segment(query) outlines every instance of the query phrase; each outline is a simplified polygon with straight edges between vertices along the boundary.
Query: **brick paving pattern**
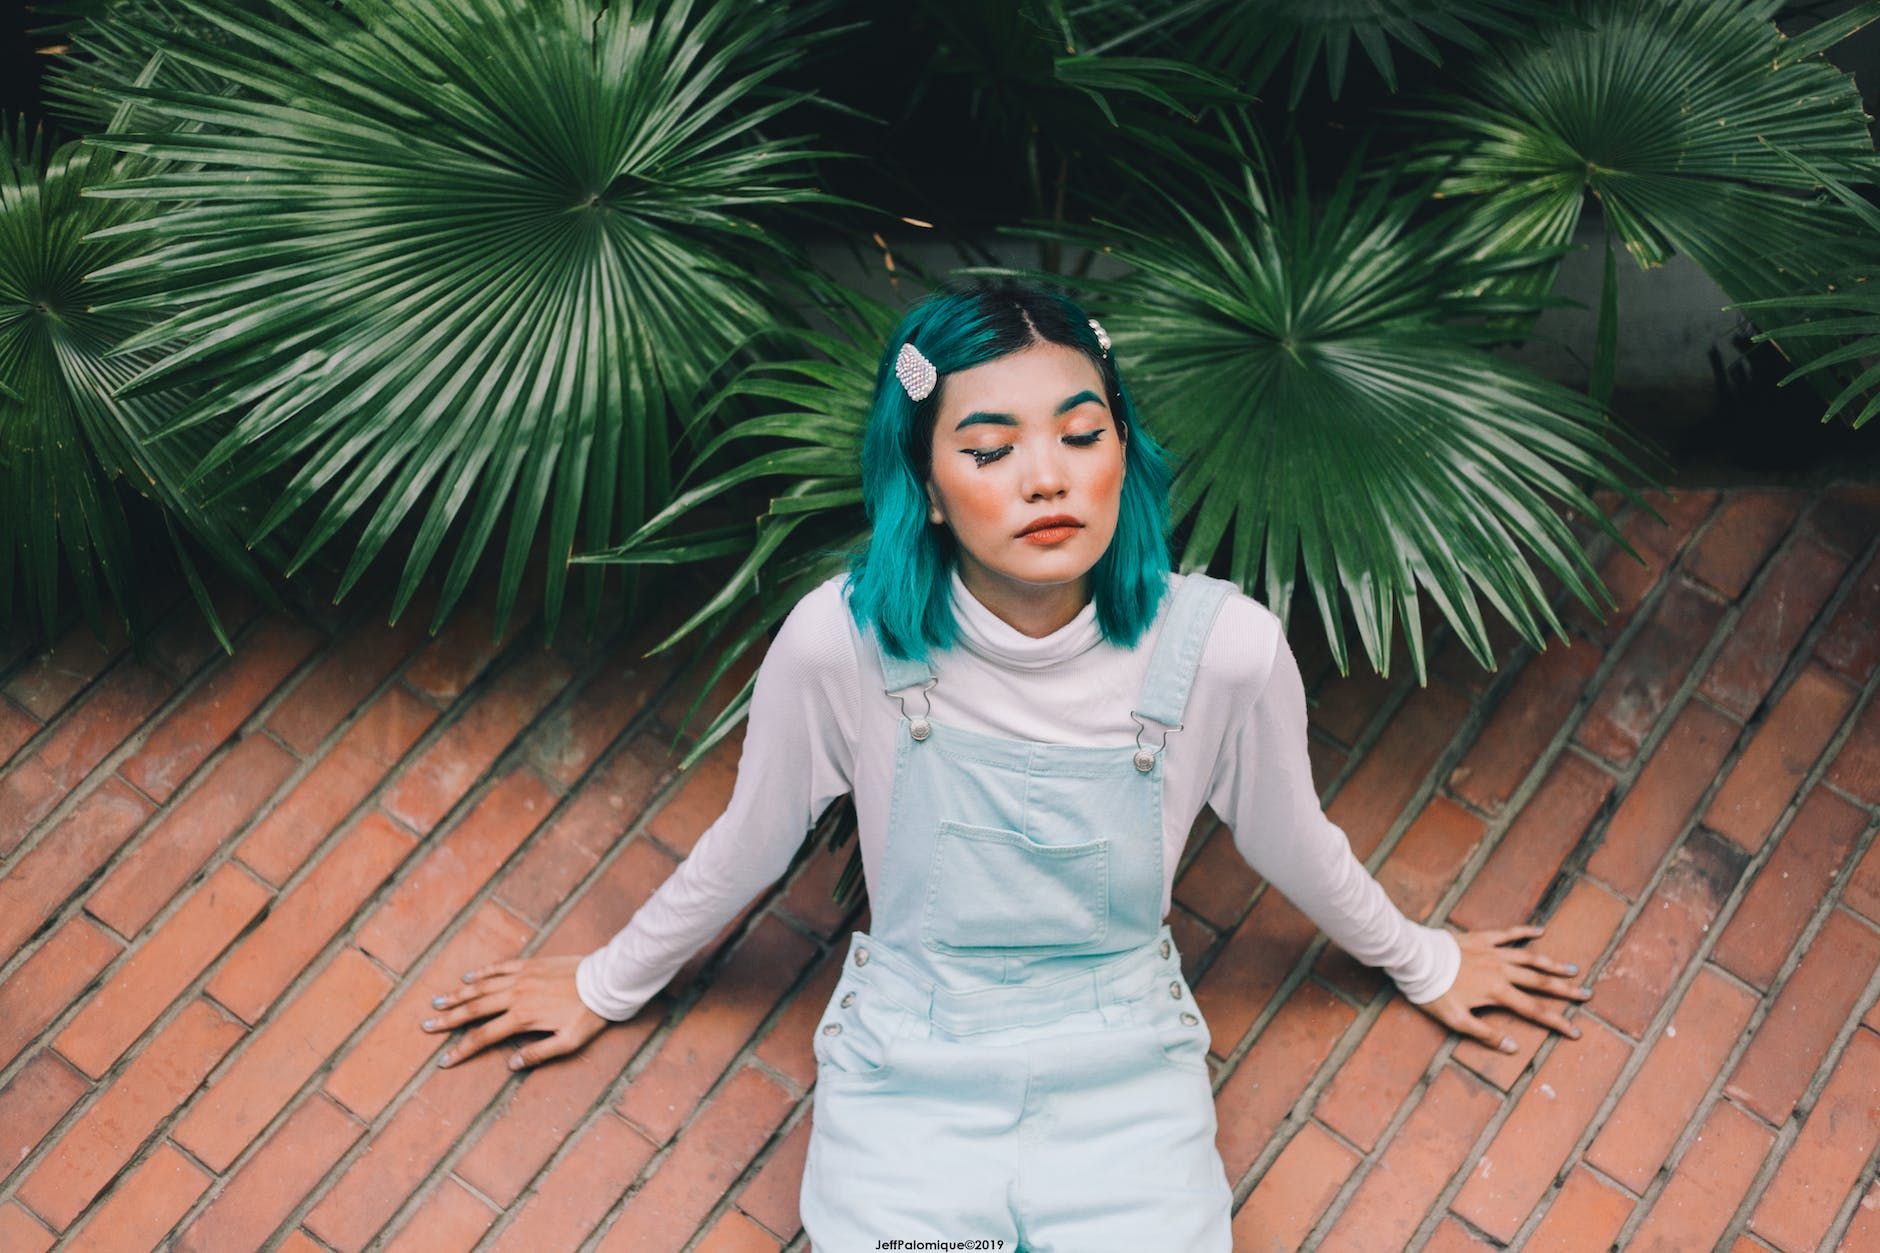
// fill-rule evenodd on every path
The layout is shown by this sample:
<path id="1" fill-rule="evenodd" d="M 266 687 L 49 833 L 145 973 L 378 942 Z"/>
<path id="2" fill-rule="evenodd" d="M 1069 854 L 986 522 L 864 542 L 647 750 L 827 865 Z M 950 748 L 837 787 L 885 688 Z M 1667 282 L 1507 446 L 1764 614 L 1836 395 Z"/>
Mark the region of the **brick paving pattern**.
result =
<path id="1" fill-rule="evenodd" d="M 446 1041 L 418 1030 L 429 999 L 469 966 L 517 953 L 580 954 L 603 942 L 675 867 L 728 800 L 741 740 L 735 733 L 683 777 L 674 732 L 697 681 L 642 653 L 681 619 L 544 648 L 539 625 L 519 620 L 495 642 L 488 593 L 433 638 L 422 598 L 390 629 L 384 611 L 275 616 L 223 591 L 238 651 L 224 656 L 186 603 L 172 603 L 146 659 L 78 627 L 44 654 L 0 642 L 0 1248 L 353 1249 L 802 1249 L 796 1200 L 810 1126 L 811 1029 L 837 977 L 845 934 L 868 917 L 830 899 L 848 852 L 811 848 L 630 1023 L 606 1031 L 582 1054 L 516 1077 L 496 1049 L 447 1071 L 430 1064 Z M 1227 830 L 1205 811 L 1192 834 L 1170 918 L 1213 1033 L 1221 1152 L 1235 1189 L 1237 1249 L 1880 1249 L 1880 844 L 1880 487 L 1844 484 L 1821 490 L 1686 489 L 1652 498 L 1669 525 L 1630 509 L 1617 522 L 1644 565 L 1597 536 L 1590 549 L 1620 607 L 1602 622 L 1546 581 L 1573 641 L 1535 653 L 1496 625 L 1498 671 L 1483 670 L 1429 610 L 1430 674 L 1339 677 L 1313 625 L 1292 638 L 1313 698 L 1310 749 L 1328 812 L 1407 914 L 1471 929 L 1544 921 L 1543 949 L 1582 964 L 1595 990 L 1572 1041 L 1499 1010 L 1480 1011 L 1520 1042 L 1508 1057 L 1447 1033 L 1334 947 L 1239 860 Z M 750 675 L 755 656 L 708 694 L 707 717 Z"/>

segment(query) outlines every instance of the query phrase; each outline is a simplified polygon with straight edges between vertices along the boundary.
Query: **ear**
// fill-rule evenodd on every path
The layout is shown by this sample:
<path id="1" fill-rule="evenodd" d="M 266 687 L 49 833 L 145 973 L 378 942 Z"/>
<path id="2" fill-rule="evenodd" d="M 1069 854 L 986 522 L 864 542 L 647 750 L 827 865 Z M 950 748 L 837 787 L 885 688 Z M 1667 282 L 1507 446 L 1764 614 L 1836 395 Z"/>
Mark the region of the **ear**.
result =
<path id="1" fill-rule="evenodd" d="M 924 485 L 929 504 L 928 519 L 931 523 L 939 524 L 944 522 L 944 511 L 941 505 L 938 494 L 933 485 L 932 480 L 928 479 Z"/>

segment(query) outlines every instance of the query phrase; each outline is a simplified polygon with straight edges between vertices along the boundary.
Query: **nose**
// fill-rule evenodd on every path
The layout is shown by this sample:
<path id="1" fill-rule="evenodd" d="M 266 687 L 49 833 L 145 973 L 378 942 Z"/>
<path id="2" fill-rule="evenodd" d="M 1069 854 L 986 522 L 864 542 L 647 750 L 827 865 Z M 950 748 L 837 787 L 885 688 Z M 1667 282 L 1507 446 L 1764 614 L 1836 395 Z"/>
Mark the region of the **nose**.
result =
<path id="1" fill-rule="evenodd" d="M 1067 489 L 1067 480 L 1061 447 L 1051 442 L 1041 451 L 1036 451 L 1026 456 L 1024 475 L 1021 486 L 1027 500 L 1048 499 L 1064 495 Z"/>

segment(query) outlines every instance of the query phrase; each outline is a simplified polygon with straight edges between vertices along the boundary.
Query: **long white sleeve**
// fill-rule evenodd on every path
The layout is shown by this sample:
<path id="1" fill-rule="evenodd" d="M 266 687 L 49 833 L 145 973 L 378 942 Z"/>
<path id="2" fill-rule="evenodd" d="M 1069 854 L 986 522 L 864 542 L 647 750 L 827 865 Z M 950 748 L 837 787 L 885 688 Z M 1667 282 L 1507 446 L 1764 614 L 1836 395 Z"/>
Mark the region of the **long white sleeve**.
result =
<path id="1" fill-rule="evenodd" d="M 616 1021 L 632 1017 L 678 970 L 760 892 L 784 873 L 814 820 L 837 797 L 851 790 L 853 727 L 859 691 L 856 655 L 846 634 L 826 630 L 828 615 L 807 599 L 794 606 L 766 651 L 756 678 L 732 795 L 723 814 L 704 832 L 688 856 L 606 946 L 585 956 L 577 967 L 576 986 L 583 1002 L 596 1014 Z"/>
<path id="2" fill-rule="evenodd" d="M 1274 629 L 1273 654 L 1264 687 L 1226 737 L 1209 788 L 1209 805 L 1232 827 L 1236 847 L 1248 864 L 1357 961 L 1383 969 L 1414 1005 L 1433 1000 L 1449 989 L 1460 967 L 1460 946 L 1446 929 L 1418 924 L 1403 914 L 1352 851 L 1346 834 L 1324 814 L 1312 776 L 1307 749 L 1307 715 L 1304 690 L 1297 662 L 1282 633 Z"/>

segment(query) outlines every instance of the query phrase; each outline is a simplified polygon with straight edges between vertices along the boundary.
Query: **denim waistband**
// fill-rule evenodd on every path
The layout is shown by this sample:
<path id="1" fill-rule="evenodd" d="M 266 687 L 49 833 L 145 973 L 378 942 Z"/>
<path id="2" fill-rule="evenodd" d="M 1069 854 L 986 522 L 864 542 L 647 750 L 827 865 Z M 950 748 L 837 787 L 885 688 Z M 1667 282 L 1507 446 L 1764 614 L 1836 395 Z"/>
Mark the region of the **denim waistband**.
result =
<path id="1" fill-rule="evenodd" d="M 1166 922 L 1153 939 L 1121 954 L 1085 959 L 1093 963 L 1068 973 L 1019 982 L 982 984 L 964 989 L 941 985 L 924 972 L 905 954 L 859 929 L 851 933 L 845 964 L 845 977 L 868 984 L 899 1006 L 925 1018 L 947 1033 L 957 1035 L 1054 1020 L 1067 1014 L 1138 1000 L 1171 969 L 1180 971 L 1180 957 Z"/>

